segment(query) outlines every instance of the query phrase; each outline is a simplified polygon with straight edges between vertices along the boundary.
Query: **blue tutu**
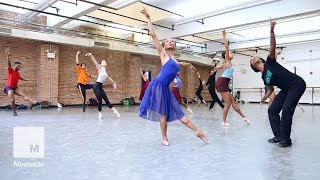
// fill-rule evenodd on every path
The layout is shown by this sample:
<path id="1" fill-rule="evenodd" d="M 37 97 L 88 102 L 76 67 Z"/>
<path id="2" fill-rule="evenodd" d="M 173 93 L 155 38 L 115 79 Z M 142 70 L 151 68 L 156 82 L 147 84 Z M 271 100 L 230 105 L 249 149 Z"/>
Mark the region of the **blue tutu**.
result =
<path id="1" fill-rule="evenodd" d="M 179 66 L 171 57 L 163 66 L 158 76 L 152 80 L 147 89 L 140 105 L 139 116 L 146 119 L 159 122 L 161 115 L 167 115 L 167 121 L 170 122 L 176 120 L 180 120 L 185 115 L 176 99 L 171 91 L 170 92 L 169 86 L 170 84 L 176 76 L 176 75 L 179 70 Z"/>

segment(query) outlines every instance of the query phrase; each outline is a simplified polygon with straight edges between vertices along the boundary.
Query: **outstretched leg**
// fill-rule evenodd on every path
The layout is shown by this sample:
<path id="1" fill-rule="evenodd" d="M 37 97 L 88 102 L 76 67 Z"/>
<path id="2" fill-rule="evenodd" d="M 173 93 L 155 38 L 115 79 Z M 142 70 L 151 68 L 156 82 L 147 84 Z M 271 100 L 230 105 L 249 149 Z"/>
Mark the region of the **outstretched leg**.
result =
<path id="1" fill-rule="evenodd" d="M 119 117 L 120 117 L 120 115 L 118 111 L 113 107 L 108 98 L 104 90 L 102 88 L 101 90 L 101 95 L 104 100 L 109 108 L 112 109 L 115 114 Z"/>
<path id="2" fill-rule="evenodd" d="M 29 109 L 30 109 L 35 106 L 40 104 L 40 103 L 35 101 L 30 98 L 29 98 L 24 94 L 22 90 L 19 89 L 21 88 L 17 88 L 15 91 L 15 94 L 19 96 L 22 96 L 24 99 L 25 100 L 31 103 L 29 107 Z"/>
<path id="3" fill-rule="evenodd" d="M 232 101 L 232 106 L 235 111 L 242 117 L 245 122 L 249 125 L 250 123 L 249 119 L 247 119 L 241 111 L 239 107 L 239 105 L 234 99 L 234 97 L 233 99 L 231 94 L 230 94 Z"/>
<path id="4" fill-rule="evenodd" d="M 203 132 L 194 125 L 190 119 L 188 119 L 185 115 L 184 118 L 183 116 L 181 120 L 180 118 L 180 122 L 181 122 L 186 126 L 193 130 L 196 134 L 196 136 L 200 138 L 204 143 L 208 143 L 208 139 Z"/>

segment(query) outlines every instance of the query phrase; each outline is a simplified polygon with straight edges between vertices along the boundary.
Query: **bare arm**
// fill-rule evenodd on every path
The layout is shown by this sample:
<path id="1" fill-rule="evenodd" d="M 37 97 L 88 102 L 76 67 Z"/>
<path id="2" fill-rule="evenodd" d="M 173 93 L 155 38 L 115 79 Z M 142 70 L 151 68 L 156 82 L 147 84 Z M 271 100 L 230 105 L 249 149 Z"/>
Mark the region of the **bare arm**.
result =
<path id="1" fill-rule="evenodd" d="M 147 10 L 143 7 L 143 10 L 139 11 L 146 17 L 149 31 L 152 38 L 157 51 L 161 58 L 164 54 L 165 54 L 164 49 L 163 49 L 159 40 L 154 30 L 153 24 L 152 24 L 150 16 Z"/>
<path id="2" fill-rule="evenodd" d="M 270 44 L 269 57 L 272 59 L 276 59 L 276 51 L 275 53 L 276 45 L 276 40 L 274 32 L 274 28 L 276 24 L 277 23 L 270 18 Z"/>
<path id="3" fill-rule="evenodd" d="M 80 53 L 80 51 L 78 51 L 76 55 L 76 64 L 79 64 L 79 60 L 78 57 Z"/>
<path id="4" fill-rule="evenodd" d="M 86 53 L 85 56 L 90 56 L 91 59 L 94 64 L 95 64 L 96 68 L 100 69 L 101 68 L 100 64 L 98 64 L 96 60 L 92 54 L 90 53 Z"/>
<path id="5" fill-rule="evenodd" d="M 8 47 L 5 51 L 5 52 L 7 59 L 8 64 L 8 68 L 11 68 L 11 62 L 9 58 L 10 54 L 10 51 Z"/>
<path id="6" fill-rule="evenodd" d="M 143 70 L 144 69 L 140 68 L 141 77 L 142 77 L 144 81 L 147 81 L 148 77 L 145 77 L 144 72 L 143 74 Z"/>
<path id="7" fill-rule="evenodd" d="M 109 76 L 108 77 L 113 84 L 116 84 L 114 80 Z"/>
<path id="8" fill-rule="evenodd" d="M 144 69 L 140 68 L 140 72 L 142 77 L 144 77 L 143 70 Z"/>
<path id="9" fill-rule="evenodd" d="M 31 80 L 21 77 L 20 76 L 20 80 L 26 81 L 30 81 Z"/>
<path id="10" fill-rule="evenodd" d="M 217 70 L 225 68 L 224 67 L 224 65 L 219 65 L 221 66 L 216 66 L 213 70 L 215 74 L 217 71 Z"/>
<path id="11" fill-rule="evenodd" d="M 200 80 L 200 73 L 198 71 L 197 74 Z"/>
<path id="12" fill-rule="evenodd" d="M 268 89 L 267 93 L 265 95 L 261 100 L 261 102 L 265 102 L 265 101 L 274 91 L 274 89 L 272 85 L 267 85 Z"/>
<path id="13" fill-rule="evenodd" d="M 117 90 L 117 87 L 115 82 L 109 75 L 108 77 L 113 84 L 115 90 L 116 88 Z"/>
<path id="14" fill-rule="evenodd" d="M 231 62 L 229 55 L 229 43 L 226 37 L 226 33 L 224 29 L 222 33 L 223 35 L 225 50 L 225 63 L 226 67 L 229 67 Z"/>

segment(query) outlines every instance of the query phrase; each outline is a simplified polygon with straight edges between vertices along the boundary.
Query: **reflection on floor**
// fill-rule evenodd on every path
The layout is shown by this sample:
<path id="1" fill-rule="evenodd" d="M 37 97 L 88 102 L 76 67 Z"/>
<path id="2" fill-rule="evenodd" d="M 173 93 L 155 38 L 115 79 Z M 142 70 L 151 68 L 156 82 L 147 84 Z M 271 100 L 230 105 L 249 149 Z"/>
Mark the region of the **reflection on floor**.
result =
<path id="1" fill-rule="evenodd" d="M 271 131 L 267 116 L 267 105 L 253 104 L 242 104 L 241 109 L 252 122 L 250 126 L 246 125 L 238 115 L 231 109 L 228 118 L 231 126 L 227 128 L 220 125 L 222 114 L 222 110 L 216 105 L 212 110 L 208 110 L 206 106 L 191 106 L 194 114 L 185 111 L 195 124 L 201 128 L 207 135 L 209 139 L 209 144 L 205 145 L 195 136 L 193 132 L 185 127 L 178 121 L 169 124 L 168 131 L 170 146 L 166 147 L 161 145 L 161 136 L 159 123 L 151 122 L 137 116 L 138 106 L 117 107 L 122 117 L 118 119 L 106 106 L 103 110 L 104 118 L 99 121 L 96 107 L 88 108 L 84 114 L 80 107 L 64 108 L 60 110 L 52 108 L 48 109 L 19 111 L 17 117 L 13 117 L 11 111 L 0 111 L 0 172 L 2 180 L 23 179 L 91 179 L 216 179 L 245 180 L 306 179 L 320 179 L 320 139 L 320 106 L 304 106 L 305 112 L 297 108 L 294 117 L 292 131 L 293 146 L 288 148 L 281 148 L 276 145 L 267 143 L 267 139 L 272 137 Z M 45 128 L 45 159 L 13 159 L 13 127 L 26 127 L 34 126 Z M 14 162 L 33 162 L 38 161 L 43 163 L 44 167 L 33 168 L 29 167 L 14 167 Z"/>

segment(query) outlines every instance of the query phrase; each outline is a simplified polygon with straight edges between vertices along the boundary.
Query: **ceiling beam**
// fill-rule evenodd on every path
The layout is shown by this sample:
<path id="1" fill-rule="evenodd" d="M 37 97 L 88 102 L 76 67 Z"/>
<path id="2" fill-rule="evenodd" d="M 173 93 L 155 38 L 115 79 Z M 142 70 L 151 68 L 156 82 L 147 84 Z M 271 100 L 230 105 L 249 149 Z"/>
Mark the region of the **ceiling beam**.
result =
<path id="1" fill-rule="evenodd" d="M 100 6 L 83 2 L 79 1 L 78 1 L 77 5 L 69 4 L 64 4 L 64 8 L 59 11 L 59 13 L 64 15 L 67 16 L 75 18 L 79 18 L 89 13 L 99 9 L 101 7 Z M 72 19 L 55 17 L 53 16 L 48 16 L 48 25 L 51 26 L 57 27 L 61 27 L 66 24 L 74 20 Z M 97 2 L 98 1 L 94 1 L 98 4 L 108 5 L 109 4 L 116 1 L 117 0 L 100 0 Z"/>
<path id="2" fill-rule="evenodd" d="M 189 23 L 174 26 L 174 30 L 158 29 L 157 32 L 159 39 L 162 40 L 169 38 L 181 37 L 186 36 L 203 33 L 210 32 L 220 32 L 224 29 L 231 31 L 244 26 L 249 25 L 254 25 L 257 23 L 268 22 L 269 16 L 275 19 L 279 19 L 285 17 L 294 16 L 298 16 L 301 14 L 315 11 L 319 10 L 320 6 L 320 1 L 308 0 L 284 0 L 278 1 L 272 3 L 240 10 L 223 14 L 217 16 L 204 19 L 204 24 L 200 24 L 193 21 Z"/>
<path id="3" fill-rule="evenodd" d="M 46 9 L 58 1 L 60 0 L 42 0 L 41 2 L 36 5 L 31 9 L 33 9 L 41 11 L 47 10 Z M 24 21 L 28 21 L 31 20 L 31 19 L 41 13 L 33 11 L 31 11 L 29 10 L 24 16 Z"/>

